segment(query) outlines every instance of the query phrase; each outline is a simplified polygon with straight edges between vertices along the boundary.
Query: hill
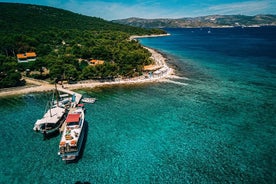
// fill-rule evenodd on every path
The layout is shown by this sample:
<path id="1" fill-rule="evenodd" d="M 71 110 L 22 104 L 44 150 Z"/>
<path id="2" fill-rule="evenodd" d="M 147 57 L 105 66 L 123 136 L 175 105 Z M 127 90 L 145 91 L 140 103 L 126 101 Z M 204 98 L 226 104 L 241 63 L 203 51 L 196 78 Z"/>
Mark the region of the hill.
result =
<path id="1" fill-rule="evenodd" d="M 186 28 L 193 27 L 191 28 L 200 27 L 222 27 L 245 26 L 268 26 L 266 25 L 272 26 L 276 26 L 276 15 L 258 15 L 254 16 L 236 15 L 209 15 L 211 16 L 206 16 L 191 18 L 169 19 L 150 19 L 132 18 L 116 20 L 113 20 L 114 23 L 119 23 L 121 24 L 134 26 L 144 28 Z"/>
<path id="2" fill-rule="evenodd" d="M 123 26 L 119 24 L 104 20 L 100 18 L 86 16 L 61 9 L 51 7 L 34 5 L 27 4 L 11 3 L 0 3 L 0 31 L 8 33 L 27 32 L 37 31 L 51 29 L 59 29 L 66 30 L 70 29 L 87 30 L 92 30 L 97 31 L 106 30 L 121 31 L 126 32 L 132 34 L 147 34 L 153 30 L 138 29 L 137 27 L 127 26 Z"/>
<path id="3" fill-rule="evenodd" d="M 150 58 L 150 53 L 145 49 L 136 41 L 128 41 L 129 35 L 159 34 L 165 31 L 157 29 L 146 29 L 129 26 L 106 21 L 100 18 L 85 16 L 68 11 L 51 7 L 25 4 L 11 3 L 0 3 L 0 88 L 24 85 L 24 81 L 21 80 L 21 75 L 25 74 L 31 77 L 53 81 L 56 79 L 61 80 L 74 80 L 99 79 L 136 76 L 141 74 L 143 66 L 152 62 Z M 23 54 L 27 52 L 35 52 L 37 56 L 36 60 L 25 63 L 21 63 L 17 62 L 17 54 Z M 98 61 L 96 64 L 90 63 L 91 60 Z"/>

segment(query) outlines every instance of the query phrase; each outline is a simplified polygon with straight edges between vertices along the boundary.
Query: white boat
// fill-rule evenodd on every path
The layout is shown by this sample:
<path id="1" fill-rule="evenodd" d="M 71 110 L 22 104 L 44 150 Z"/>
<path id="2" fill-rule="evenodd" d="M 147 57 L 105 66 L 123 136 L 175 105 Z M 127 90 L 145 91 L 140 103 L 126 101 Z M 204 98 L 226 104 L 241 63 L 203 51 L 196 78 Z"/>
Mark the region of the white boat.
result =
<path id="1" fill-rule="evenodd" d="M 47 104 L 46 109 L 47 111 L 41 119 L 38 119 L 34 125 L 33 130 L 36 131 L 43 133 L 44 135 L 48 137 L 55 134 L 59 131 L 59 129 L 64 121 L 67 113 L 67 111 L 66 109 L 61 107 L 56 104 L 53 104 L 53 100 L 54 101 L 53 99 Z M 54 99 L 54 94 L 53 93 L 53 97 Z"/>
<path id="2" fill-rule="evenodd" d="M 97 98 L 84 98 L 83 97 L 82 102 L 87 103 L 95 103 L 96 99 Z"/>
<path id="3" fill-rule="evenodd" d="M 61 107 L 55 106 L 56 107 L 51 107 L 45 114 L 42 119 L 38 119 L 35 124 L 32 130 L 39 131 L 45 135 L 49 135 L 54 133 L 59 130 L 60 127 L 65 119 L 66 111 L 65 109 Z"/>
<path id="4" fill-rule="evenodd" d="M 67 161 L 73 161 L 77 159 L 80 153 L 84 137 L 85 131 L 85 118 L 84 109 L 82 105 L 71 111 L 68 115 L 65 121 L 65 128 L 62 133 L 60 142 L 59 147 L 59 151 L 58 153 L 62 159 L 62 160 Z"/>

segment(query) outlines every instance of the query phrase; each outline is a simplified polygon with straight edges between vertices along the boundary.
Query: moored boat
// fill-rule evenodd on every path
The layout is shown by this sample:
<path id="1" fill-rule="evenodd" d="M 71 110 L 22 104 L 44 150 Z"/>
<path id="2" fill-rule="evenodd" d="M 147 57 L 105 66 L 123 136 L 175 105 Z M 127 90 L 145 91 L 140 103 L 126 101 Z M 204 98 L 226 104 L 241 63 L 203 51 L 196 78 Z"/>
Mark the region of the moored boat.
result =
<path id="1" fill-rule="evenodd" d="M 58 98 L 57 89 L 55 89 L 53 93 L 53 96 L 51 100 L 47 103 L 45 112 L 46 112 L 42 118 L 37 120 L 35 124 L 34 125 L 33 130 L 39 132 L 43 133 L 43 134 L 45 138 L 49 138 L 52 135 L 56 135 L 54 134 L 58 133 L 59 129 L 63 123 L 66 117 L 68 110 L 60 106 L 58 100 L 57 103 L 53 103 L 56 101 L 54 99 L 56 95 Z"/>
<path id="2" fill-rule="evenodd" d="M 85 130 L 84 131 L 85 125 L 85 117 L 84 110 L 83 106 L 80 106 L 70 112 L 67 117 L 65 121 L 65 128 L 62 133 L 60 142 L 59 147 L 59 151 L 58 153 L 62 159 L 62 160 L 67 161 L 73 161 L 77 159 L 80 153 L 82 146 L 84 138 Z"/>
<path id="3" fill-rule="evenodd" d="M 97 98 L 83 98 L 81 101 L 85 103 L 95 103 L 96 99 Z"/>
<path id="4" fill-rule="evenodd" d="M 67 113 L 65 109 L 61 107 L 57 106 L 52 106 L 54 107 L 50 107 L 46 113 L 44 114 L 43 118 L 37 120 L 35 124 L 34 125 L 33 130 L 38 131 L 44 134 L 44 136 L 49 136 L 56 133 L 57 132 L 64 121 Z"/>

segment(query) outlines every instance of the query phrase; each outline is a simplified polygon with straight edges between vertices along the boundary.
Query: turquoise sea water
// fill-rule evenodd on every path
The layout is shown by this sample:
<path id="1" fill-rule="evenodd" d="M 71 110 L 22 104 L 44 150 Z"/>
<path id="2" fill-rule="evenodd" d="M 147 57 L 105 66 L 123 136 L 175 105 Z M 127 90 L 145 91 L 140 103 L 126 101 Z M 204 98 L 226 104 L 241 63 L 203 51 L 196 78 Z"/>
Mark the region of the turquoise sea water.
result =
<path id="1" fill-rule="evenodd" d="M 88 132 L 82 157 L 77 163 L 64 164 L 57 154 L 60 137 L 56 137 L 49 140 L 43 141 L 42 136 L 32 131 L 34 122 L 43 115 L 46 102 L 52 94 L 34 94 L 0 99 L 0 142 L 1 146 L 0 159 L 0 183 L 74 183 L 78 182 L 101 183 L 276 183 L 276 177 L 275 165 L 276 141 L 276 96 L 276 28 L 251 28 L 237 29 L 212 29 L 211 34 L 207 34 L 207 29 L 167 29 L 172 35 L 168 37 L 140 39 L 141 44 L 160 50 L 170 58 L 169 64 L 176 69 L 177 74 L 189 79 L 171 79 L 189 85 L 179 85 L 171 83 L 158 83 L 133 86 L 116 86 L 77 91 L 87 96 L 95 97 L 99 100 L 94 104 L 86 104 L 86 119 L 88 123 Z"/>

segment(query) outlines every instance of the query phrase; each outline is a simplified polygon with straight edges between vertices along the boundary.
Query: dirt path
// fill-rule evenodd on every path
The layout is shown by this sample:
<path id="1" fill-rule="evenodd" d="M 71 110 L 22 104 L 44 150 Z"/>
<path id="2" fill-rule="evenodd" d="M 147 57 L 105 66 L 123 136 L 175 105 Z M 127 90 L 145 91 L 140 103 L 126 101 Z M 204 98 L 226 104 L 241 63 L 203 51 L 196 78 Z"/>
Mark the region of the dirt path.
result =
<path id="1" fill-rule="evenodd" d="M 133 84 L 142 83 L 166 81 L 165 79 L 168 78 L 172 77 L 173 73 L 173 69 L 169 68 L 166 63 L 166 58 L 161 54 L 154 50 L 147 47 L 143 47 L 149 50 L 152 54 L 151 59 L 152 57 L 155 62 L 154 66 L 155 65 L 158 70 L 156 71 L 159 75 L 153 75 L 149 76 L 145 73 L 144 75 L 138 77 L 127 79 L 116 79 L 113 81 L 108 81 L 104 82 L 89 80 L 85 81 L 81 81 L 76 84 L 66 84 L 63 86 L 67 89 L 71 89 L 71 90 L 75 89 L 86 88 L 93 88 L 97 86 L 109 85 L 122 84 Z M 23 87 L 12 88 L 2 89 L 0 92 L 0 97 L 25 94 L 39 92 L 44 92 L 52 90 L 56 87 L 55 86 L 45 81 L 28 78 L 25 77 L 26 82 L 31 85 Z M 130 39 L 140 38 L 141 36 L 133 36 Z M 149 37 L 160 36 L 160 35 L 159 35 L 152 35 Z M 58 85 L 58 89 L 62 88 L 60 87 L 62 86 Z M 161 35 L 162 36 L 167 36 L 167 34 L 165 35 Z M 147 37 L 149 36 L 142 36 L 143 37 Z"/>

